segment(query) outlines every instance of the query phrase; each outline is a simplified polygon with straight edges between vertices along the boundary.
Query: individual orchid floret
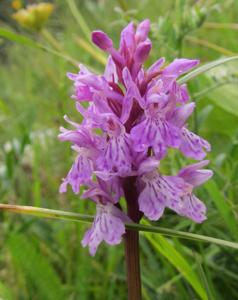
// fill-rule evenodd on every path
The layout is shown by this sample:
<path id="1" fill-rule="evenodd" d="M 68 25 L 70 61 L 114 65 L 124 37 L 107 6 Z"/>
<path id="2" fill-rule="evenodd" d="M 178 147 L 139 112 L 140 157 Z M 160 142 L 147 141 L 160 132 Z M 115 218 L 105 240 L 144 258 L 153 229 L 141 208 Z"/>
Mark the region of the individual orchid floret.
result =
<path id="1" fill-rule="evenodd" d="M 131 222 L 127 215 L 125 214 L 118 208 L 113 204 L 114 202 L 108 193 L 102 189 L 102 186 L 98 185 L 94 185 L 89 190 L 84 193 L 84 198 L 90 198 L 96 202 L 96 216 L 93 223 L 92 227 L 86 232 L 82 242 L 83 247 L 88 246 L 90 254 L 94 256 L 96 252 L 98 245 L 103 241 L 110 245 L 116 245 L 120 243 L 125 232 L 125 223 Z"/>
<path id="2" fill-rule="evenodd" d="M 74 193 L 77 194 L 81 191 L 80 190 L 81 185 L 86 184 L 91 181 L 93 173 L 93 163 L 92 158 L 88 152 L 85 148 L 81 148 L 75 147 L 75 148 L 78 153 L 78 154 L 73 165 L 70 170 L 67 176 L 64 178 L 62 183 L 60 187 L 60 192 L 62 193 L 66 192 L 67 188 L 67 185 L 70 184 Z"/>
<path id="3" fill-rule="evenodd" d="M 64 118 L 73 125 L 77 130 L 68 130 L 64 128 L 61 128 L 61 133 L 58 138 L 63 141 L 70 141 L 74 144 L 72 147 L 78 154 L 73 165 L 68 174 L 64 179 L 60 187 L 60 193 L 66 192 L 68 183 L 71 185 L 74 193 L 78 194 L 80 190 L 80 186 L 87 183 L 91 181 L 93 173 L 94 167 L 94 162 L 97 158 L 100 152 L 100 142 L 97 138 L 93 136 L 91 131 L 87 128 L 75 123 L 71 121 L 66 117 Z"/>
<path id="4" fill-rule="evenodd" d="M 157 99 L 154 99 L 154 103 L 150 103 L 145 110 L 144 120 L 132 128 L 131 133 L 131 137 L 133 141 L 135 151 L 144 151 L 150 147 L 154 150 L 154 154 L 158 159 L 162 159 L 166 153 L 167 147 L 171 147 L 178 148 L 180 144 L 180 132 L 179 128 L 173 125 L 173 124 L 166 120 L 167 106 L 168 104 L 167 99 L 163 99 L 163 96 L 157 95 Z"/>
<path id="5" fill-rule="evenodd" d="M 212 176 L 212 171 L 202 169 L 209 161 L 203 161 L 185 167 L 175 175 L 163 174 L 160 168 L 160 161 L 165 158 L 171 148 L 179 150 L 186 157 L 198 160 L 203 160 L 211 147 L 207 141 L 189 130 L 188 121 L 194 110 L 196 104 L 190 100 L 186 84 L 179 84 L 178 78 L 198 65 L 198 60 L 178 58 L 166 65 L 164 57 L 159 59 L 147 69 L 143 65 L 148 58 L 152 47 L 152 43 L 148 36 L 150 28 L 150 20 L 144 20 L 136 26 L 131 22 L 122 30 L 118 50 L 107 34 L 99 30 L 92 32 L 92 40 L 94 44 L 109 55 L 103 75 L 95 74 L 81 64 L 78 74 L 68 73 L 68 78 L 74 82 L 74 96 L 76 109 L 82 120 L 81 124 L 77 124 L 66 117 L 66 121 L 72 125 L 73 129 L 61 128 L 59 140 L 71 142 L 76 154 L 75 162 L 61 184 L 60 191 L 65 193 L 67 185 L 71 185 L 74 193 L 79 194 L 83 185 L 86 190 L 80 198 L 93 200 L 96 205 L 96 215 L 92 226 L 86 233 L 82 242 L 82 246 L 89 246 L 90 255 L 95 255 L 98 245 L 103 241 L 111 245 L 119 244 L 125 232 L 125 223 L 132 222 L 139 222 L 143 215 L 151 220 L 159 220 L 167 207 L 180 215 L 199 223 L 206 219 L 206 205 L 194 195 L 194 189 Z M 127 212 L 125 212 L 120 202 L 122 197 L 126 200 Z"/>
<path id="6" fill-rule="evenodd" d="M 125 176 L 129 174 L 131 170 L 132 158 L 132 153 L 130 137 L 128 133 L 126 133 L 124 126 L 120 122 L 115 116 L 109 114 L 104 116 L 103 120 L 103 124 L 100 126 L 107 135 L 107 140 L 106 138 L 104 149 L 101 153 L 101 155 L 98 160 L 98 165 L 100 170 L 111 173 L 116 173 L 121 176 Z"/>
<path id="7" fill-rule="evenodd" d="M 97 211 L 95 219 L 92 226 L 86 233 L 82 241 L 82 246 L 84 247 L 88 246 L 90 254 L 93 256 L 95 255 L 98 245 L 103 241 L 110 245 L 116 245 L 120 243 L 122 239 L 123 234 L 125 234 L 125 227 L 124 223 L 120 217 L 121 214 L 123 214 L 121 210 L 120 210 L 112 204 L 110 203 L 105 205 L 101 204 L 97 204 Z"/>
<path id="8" fill-rule="evenodd" d="M 145 216 L 151 220 L 157 220 L 163 215 L 165 207 L 172 207 L 174 203 L 180 202 L 180 198 L 184 191 L 186 185 L 184 181 L 180 178 L 176 176 L 164 176 L 160 174 L 156 169 L 152 171 L 144 174 L 138 178 L 138 182 L 139 190 L 141 189 L 138 200 L 139 202 L 139 208 L 145 215 Z"/>
<path id="9" fill-rule="evenodd" d="M 167 207 L 173 210 L 180 215 L 187 217 L 198 223 L 203 222 L 206 218 L 206 207 L 193 193 L 194 188 L 208 180 L 212 175 L 212 171 L 208 170 L 200 170 L 200 168 L 208 164 L 208 161 L 202 161 L 202 162 L 188 166 L 180 171 L 177 176 L 163 176 L 156 170 L 149 171 L 138 178 L 138 186 L 141 191 L 139 197 L 139 209 L 151 220 L 158 220 L 163 214 L 165 208 Z"/>
<path id="10" fill-rule="evenodd" d="M 171 122 L 176 126 L 180 127 L 181 129 L 181 142 L 179 148 L 182 153 L 186 156 L 197 160 L 203 160 L 206 155 L 206 151 L 210 151 L 211 147 L 209 143 L 201 137 L 190 131 L 189 131 L 185 125 L 187 119 L 192 113 L 195 107 L 195 105 L 192 101 L 191 103 L 178 107 L 175 109 L 170 119 L 170 123 Z"/>
<path id="11" fill-rule="evenodd" d="M 200 169 L 210 162 L 206 160 L 207 161 L 202 161 L 198 163 L 190 165 L 182 169 L 177 175 L 186 182 L 187 186 L 184 191 L 184 193 L 181 198 L 180 202 L 174 204 L 171 208 L 177 213 L 181 215 L 189 218 L 198 223 L 203 222 L 206 218 L 206 207 L 204 203 L 196 197 L 193 193 L 193 189 L 198 186 L 210 179 L 213 174 L 212 170 Z"/>

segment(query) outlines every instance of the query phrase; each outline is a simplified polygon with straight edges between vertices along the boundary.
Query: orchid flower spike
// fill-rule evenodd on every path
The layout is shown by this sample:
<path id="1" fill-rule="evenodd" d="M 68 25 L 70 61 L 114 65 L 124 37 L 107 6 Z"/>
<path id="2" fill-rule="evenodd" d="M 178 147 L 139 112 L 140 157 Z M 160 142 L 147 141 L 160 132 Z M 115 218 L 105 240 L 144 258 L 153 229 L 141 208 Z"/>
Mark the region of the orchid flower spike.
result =
<path id="1" fill-rule="evenodd" d="M 143 68 L 144 62 L 148 59 L 152 46 L 151 42 L 148 36 L 150 28 L 150 20 L 145 20 L 136 26 L 131 22 L 123 29 L 118 50 L 107 34 L 99 30 L 92 32 L 92 42 L 103 51 L 109 54 L 108 61 L 103 75 L 94 74 L 81 64 L 78 74 L 69 73 L 68 78 L 74 82 L 74 93 L 72 97 L 75 102 L 77 111 L 84 117 L 81 124 L 71 121 L 68 117 L 64 118 L 74 128 L 70 129 L 61 128 L 59 139 L 63 141 L 68 141 L 72 143 L 72 148 L 76 153 L 73 165 L 60 186 L 60 192 L 65 192 L 70 185 L 74 193 L 79 194 L 82 186 L 87 187 L 81 198 L 93 200 L 96 207 L 96 215 L 92 226 L 86 233 L 82 242 L 82 246 L 88 246 L 91 255 L 95 255 L 98 246 L 103 241 L 110 245 L 115 245 L 120 243 L 125 232 L 125 223 L 139 221 L 143 215 L 151 220 L 157 220 L 161 218 L 167 208 L 182 216 L 199 223 L 206 219 L 206 205 L 194 195 L 195 188 L 209 179 L 212 175 L 212 171 L 202 168 L 209 163 L 203 159 L 211 148 L 209 143 L 204 139 L 188 129 L 187 121 L 195 108 L 195 102 L 189 102 L 189 94 L 185 84 L 179 86 L 177 79 L 182 75 L 198 65 L 198 60 L 177 58 L 171 63 L 163 67 L 166 59 L 160 58 L 148 69 Z M 159 168 L 161 160 L 166 158 L 168 148 L 174 148 L 181 152 L 185 157 L 199 161 L 182 169 L 174 176 L 164 175 Z M 123 211 L 120 201 L 121 197 L 126 197 L 128 212 Z"/>

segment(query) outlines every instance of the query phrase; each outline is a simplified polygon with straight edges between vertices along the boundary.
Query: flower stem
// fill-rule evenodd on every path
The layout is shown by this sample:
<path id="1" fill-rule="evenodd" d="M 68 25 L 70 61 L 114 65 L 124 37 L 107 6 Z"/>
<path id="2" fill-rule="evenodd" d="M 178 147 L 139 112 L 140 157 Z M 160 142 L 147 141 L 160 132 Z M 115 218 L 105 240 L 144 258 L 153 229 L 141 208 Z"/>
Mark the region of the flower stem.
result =
<path id="1" fill-rule="evenodd" d="M 139 247 L 139 233 L 131 230 L 127 229 L 124 239 L 125 243 L 125 255 L 127 274 L 128 298 L 128 300 L 142 300 L 141 289 L 140 264 Z M 136 178 L 134 177 L 130 177 L 125 179 L 123 186 L 124 188 L 124 192 L 127 203 L 127 211 L 128 215 L 134 222 L 139 223 L 139 222 L 143 214 L 139 211 L 138 200 L 138 196 L 135 184 Z"/>
<path id="2" fill-rule="evenodd" d="M 139 233 L 138 231 L 126 230 L 125 238 L 125 254 L 127 273 L 128 298 L 128 300 L 141 300 L 141 287 L 140 268 L 139 247 Z"/>

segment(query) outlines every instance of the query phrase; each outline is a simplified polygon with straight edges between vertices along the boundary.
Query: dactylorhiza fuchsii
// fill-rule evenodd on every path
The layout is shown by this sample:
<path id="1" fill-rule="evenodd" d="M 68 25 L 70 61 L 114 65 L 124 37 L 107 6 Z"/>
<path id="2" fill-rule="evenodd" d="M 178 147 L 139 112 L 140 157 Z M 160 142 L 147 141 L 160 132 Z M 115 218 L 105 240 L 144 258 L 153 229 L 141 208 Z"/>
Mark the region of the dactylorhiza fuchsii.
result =
<path id="1" fill-rule="evenodd" d="M 175 59 L 170 65 L 165 65 L 165 59 L 161 58 L 146 70 L 142 65 L 148 57 L 151 50 L 152 44 L 148 36 L 150 25 L 149 20 L 145 20 L 136 26 L 131 22 L 122 30 L 119 49 L 115 48 L 111 39 L 103 31 L 93 31 L 91 40 L 102 50 L 109 54 L 107 64 L 103 75 L 94 74 L 81 64 L 79 74 L 68 73 L 68 78 L 74 82 L 74 93 L 72 97 L 75 101 L 77 111 L 84 117 L 81 124 L 75 123 L 65 116 L 65 120 L 72 126 L 71 130 L 62 128 L 59 137 L 61 141 L 71 141 L 76 157 L 72 167 L 60 186 L 60 192 L 66 192 L 67 186 L 71 185 L 73 192 L 79 194 L 81 185 L 88 187 L 80 198 L 91 199 L 96 204 L 96 215 L 92 226 L 86 233 L 82 241 L 82 246 L 88 246 L 91 255 L 95 255 L 99 244 L 103 241 L 113 246 L 120 243 L 125 232 L 125 223 L 139 221 L 143 215 L 151 220 L 159 220 L 164 213 L 165 208 L 169 208 L 178 214 L 199 223 L 206 219 L 206 206 L 193 193 L 194 189 L 209 179 L 212 175 L 212 171 L 202 168 L 208 164 L 208 160 L 203 160 L 210 149 L 208 142 L 188 129 L 186 123 L 195 108 L 195 102 L 190 102 L 186 84 L 179 85 L 176 81 L 179 77 L 199 64 L 199 60 L 183 59 Z M 174 176 L 162 175 L 159 168 L 160 162 L 166 155 L 169 148 L 175 148 L 185 156 L 198 162 L 187 166 L 181 170 Z M 129 187 L 137 195 L 134 204 L 140 211 L 139 217 L 132 219 L 123 211 L 119 202 L 122 197 L 128 199 L 125 194 Z M 87 101 L 87 105 L 81 104 Z"/>

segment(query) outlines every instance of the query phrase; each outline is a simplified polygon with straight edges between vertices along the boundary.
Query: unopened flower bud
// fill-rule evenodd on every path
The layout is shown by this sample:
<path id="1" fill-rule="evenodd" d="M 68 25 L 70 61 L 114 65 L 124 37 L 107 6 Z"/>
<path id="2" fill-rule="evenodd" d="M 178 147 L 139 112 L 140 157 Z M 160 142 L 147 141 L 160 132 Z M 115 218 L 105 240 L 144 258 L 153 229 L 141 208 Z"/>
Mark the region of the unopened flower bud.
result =
<path id="1" fill-rule="evenodd" d="M 150 29 L 150 21 L 151 20 L 147 19 L 143 21 L 137 26 L 136 35 L 135 33 L 135 38 L 137 42 L 142 42 L 146 40 L 148 36 L 148 33 Z"/>
<path id="2" fill-rule="evenodd" d="M 148 41 L 150 40 L 146 41 L 140 44 L 139 45 L 135 52 L 135 57 L 134 59 L 136 63 L 142 64 L 147 58 L 150 52 L 151 48 L 151 46 L 152 46 L 150 41 Z"/>
<path id="3" fill-rule="evenodd" d="M 97 46 L 104 51 L 107 51 L 113 47 L 113 43 L 111 39 L 108 36 L 108 35 L 101 31 L 94 31 L 92 34 L 92 42 Z"/>

